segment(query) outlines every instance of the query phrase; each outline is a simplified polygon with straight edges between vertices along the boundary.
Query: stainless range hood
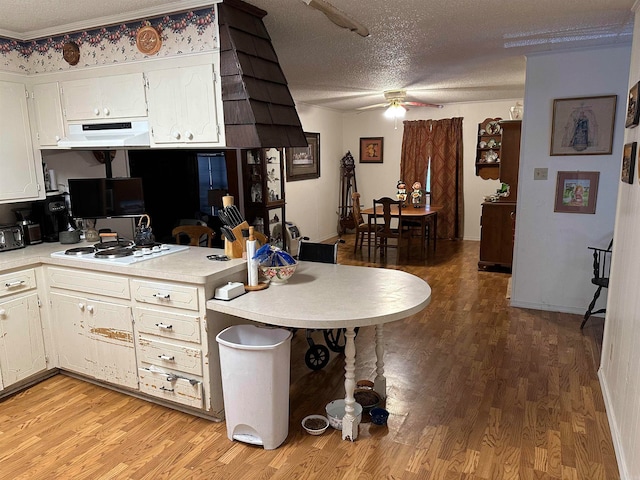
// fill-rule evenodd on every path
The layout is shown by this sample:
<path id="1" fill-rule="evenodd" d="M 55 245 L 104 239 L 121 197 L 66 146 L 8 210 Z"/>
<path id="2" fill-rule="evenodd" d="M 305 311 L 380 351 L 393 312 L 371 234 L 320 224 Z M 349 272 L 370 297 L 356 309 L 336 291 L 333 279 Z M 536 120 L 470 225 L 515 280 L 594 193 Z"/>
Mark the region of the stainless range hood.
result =
<path id="1" fill-rule="evenodd" d="M 58 146 L 65 148 L 99 149 L 141 147 L 150 147 L 149 123 L 146 121 L 117 122 L 82 124 L 68 124 L 68 136 L 58 141 Z"/>

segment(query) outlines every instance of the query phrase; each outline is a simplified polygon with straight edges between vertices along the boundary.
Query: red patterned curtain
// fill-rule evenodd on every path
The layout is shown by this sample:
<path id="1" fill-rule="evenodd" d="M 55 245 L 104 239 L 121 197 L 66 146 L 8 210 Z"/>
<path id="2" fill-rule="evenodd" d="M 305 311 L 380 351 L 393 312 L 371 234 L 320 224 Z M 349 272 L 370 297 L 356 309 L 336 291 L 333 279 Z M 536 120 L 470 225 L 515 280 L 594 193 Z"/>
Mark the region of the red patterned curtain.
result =
<path id="1" fill-rule="evenodd" d="M 404 130 L 401 157 L 401 178 L 409 185 L 416 181 L 424 182 L 429 161 L 431 158 L 431 205 L 442 206 L 443 210 L 438 215 L 438 238 L 459 239 L 463 237 L 464 204 L 463 199 L 463 158 L 462 117 L 449 119 L 432 120 L 404 121 Z"/>

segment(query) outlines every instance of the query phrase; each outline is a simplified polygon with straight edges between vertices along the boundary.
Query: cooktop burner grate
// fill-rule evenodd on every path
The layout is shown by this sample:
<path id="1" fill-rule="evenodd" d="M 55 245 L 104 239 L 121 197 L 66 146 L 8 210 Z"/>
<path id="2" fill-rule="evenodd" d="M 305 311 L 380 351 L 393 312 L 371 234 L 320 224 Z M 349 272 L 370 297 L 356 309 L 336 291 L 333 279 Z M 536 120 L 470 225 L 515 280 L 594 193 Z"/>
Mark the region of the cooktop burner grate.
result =
<path id="1" fill-rule="evenodd" d="M 95 247 L 75 247 L 77 248 L 72 248 L 65 251 L 65 255 L 83 255 L 93 253 L 97 250 L 96 249 Z"/>
<path id="2" fill-rule="evenodd" d="M 117 248 L 123 248 L 132 246 L 133 242 L 126 240 L 118 240 L 116 241 L 108 241 L 97 243 L 94 246 L 96 249 L 101 250 Z"/>
<path id="3" fill-rule="evenodd" d="M 108 259 L 119 258 L 133 255 L 133 250 L 130 248 L 120 247 L 122 248 L 109 248 L 104 250 L 100 250 L 95 253 L 95 258 L 104 258 Z"/>

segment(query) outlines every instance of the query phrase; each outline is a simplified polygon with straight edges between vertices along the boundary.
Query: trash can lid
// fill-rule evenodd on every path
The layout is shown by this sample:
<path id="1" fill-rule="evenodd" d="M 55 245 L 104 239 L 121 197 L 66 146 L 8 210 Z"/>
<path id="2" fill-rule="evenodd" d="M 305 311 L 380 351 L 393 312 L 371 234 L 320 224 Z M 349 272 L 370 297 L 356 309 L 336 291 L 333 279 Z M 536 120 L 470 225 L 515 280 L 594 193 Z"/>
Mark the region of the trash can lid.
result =
<path id="1" fill-rule="evenodd" d="M 272 349 L 286 342 L 290 341 L 292 335 L 291 331 L 282 328 L 266 327 L 260 327 L 253 325 L 236 325 L 227 328 L 221 332 L 216 336 L 216 340 L 219 344 L 238 349 L 257 350 L 261 350 Z"/>

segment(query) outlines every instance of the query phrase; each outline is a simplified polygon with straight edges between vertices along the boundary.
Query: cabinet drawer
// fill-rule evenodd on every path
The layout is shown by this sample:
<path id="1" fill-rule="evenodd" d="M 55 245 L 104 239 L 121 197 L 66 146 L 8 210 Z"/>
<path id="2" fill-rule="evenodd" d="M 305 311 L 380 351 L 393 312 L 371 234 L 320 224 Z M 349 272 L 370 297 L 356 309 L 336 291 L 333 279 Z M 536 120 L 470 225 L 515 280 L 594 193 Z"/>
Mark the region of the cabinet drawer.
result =
<path id="1" fill-rule="evenodd" d="M 153 372 L 148 369 L 140 368 L 138 372 L 140 388 L 141 392 L 166 400 L 186 405 L 200 409 L 204 408 L 203 407 L 202 382 L 198 379 L 192 379 L 177 377 L 171 374 L 159 372 Z"/>
<path id="2" fill-rule="evenodd" d="M 199 316 L 139 308 L 135 308 L 134 312 L 136 325 L 138 332 L 150 334 L 167 338 L 187 341 L 189 342 L 200 343 L 201 339 L 200 328 L 200 318 Z"/>
<path id="3" fill-rule="evenodd" d="M 192 348 L 170 343 L 153 340 L 143 337 L 139 337 L 138 342 L 138 361 L 190 373 L 196 375 L 202 375 L 202 354 L 200 349 Z"/>
<path id="4" fill-rule="evenodd" d="M 29 290 L 36 288 L 36 278 L 34 269 L 30 269 L 8 274 L 0 275 L 0 297 L 2 297 Z"/>
<path id="5" fill-rule="evenodd" d="M 74 292 L 81 292 L 118 298 L 129 299 L 130 295 L 129 282 L 127 278 L 108 274 L 95 273 L 90 271 L 49 267 L 47 271 L 48 282 L 50 287 L 71 290 Z"/>
<path id="6" fill-rule="evenodd" d="M 132 289 L 135 300 L 139 302 L 157 305 L 174 307 L 196 311 L 199 309 L 198 302 L 198 291 L 197 287 L 186 286 L 167 283 L 132 280 Z"/>

